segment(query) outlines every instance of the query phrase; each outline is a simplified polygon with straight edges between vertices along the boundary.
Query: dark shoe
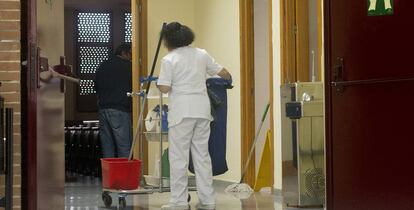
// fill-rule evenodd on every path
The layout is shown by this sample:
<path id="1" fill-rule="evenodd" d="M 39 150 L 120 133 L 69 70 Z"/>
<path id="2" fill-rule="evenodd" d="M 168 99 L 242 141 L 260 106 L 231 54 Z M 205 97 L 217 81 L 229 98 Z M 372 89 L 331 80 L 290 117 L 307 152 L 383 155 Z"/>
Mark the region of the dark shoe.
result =
<path id="1" fill-rule="evenodd" d="M 393 9 L 391 8 L 389 8 L 385 10 L 385 14 L 390 15 L 394 14 L 393 13 Z"/>

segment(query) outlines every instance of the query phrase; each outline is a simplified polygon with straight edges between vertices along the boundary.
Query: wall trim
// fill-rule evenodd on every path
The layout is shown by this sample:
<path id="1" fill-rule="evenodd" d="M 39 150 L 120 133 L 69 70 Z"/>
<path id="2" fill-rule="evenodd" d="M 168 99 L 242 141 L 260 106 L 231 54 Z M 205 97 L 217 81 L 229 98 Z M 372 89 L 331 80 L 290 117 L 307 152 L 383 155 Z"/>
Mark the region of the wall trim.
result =
<path id="1" fill-rule="evenodd" d="M 148 22 L 148 0 L 131 0 L 132 27 L 132 49 L 133 57 L 132 62 L 133 72 L 132 85 L 133 83 L 132 92 L 139 92 L 139 78 L 144 75 L 148 75 L 148 58 L 147 47 L 148 45 L 147 40 Z M 143 143 L 143 170 L 144 174 L 148 174 L 148 142 L 142 139 L 140 135 L 138 141 Z M 136 131 L 139 114 L 140 109 L 138 103 L 138 98 L 134 96 L 133 101 L 133 107 L 139 107 L 136 109 L 133 108 L 133 134 Z M 139 158 L 139 150 L 140 152 L 139 144 L 136 145 L 139 145 L 134 148 L 134 156 Z M 134 22 L 134 20 L 138 20 L 138 22 Z"/>
<path id="2" fill-rule="evenodd" d="M 241 80 L 240 84 L 241 90 L 241 169 L 243 174 L 243 168 L 246 163 L 248 154 L 254 140 L 255 126 L 255 122 L 251 119 L 255 119 L 255 112 L 254 75 L 254 0 L 240 0 L 240 53 L 240 72 Z M 256 177 L 255 168 L 255 154 L 254 152 L 248 166 L 243 182 L 249 184 L 250 186 L 254 186 Z"/>

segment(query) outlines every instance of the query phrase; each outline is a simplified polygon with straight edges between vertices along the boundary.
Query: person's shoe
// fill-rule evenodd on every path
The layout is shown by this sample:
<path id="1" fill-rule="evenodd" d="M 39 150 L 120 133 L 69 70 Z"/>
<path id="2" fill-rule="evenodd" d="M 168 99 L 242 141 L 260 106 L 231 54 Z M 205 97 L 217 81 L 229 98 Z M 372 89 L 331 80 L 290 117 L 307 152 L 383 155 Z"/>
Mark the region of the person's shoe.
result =
<path id="1" fill-rule="evenodd" d="M 196 205 L 196 209 L 199 210 L 213 210 L 217 207 L 216 206 L 215 204 L 205 204 L 199 203 Z"/>
<path id="2" fill-rule="evenodd" d="M 372 9 L 374 10 L 369 10 L 368 12 L 368 16 L 374 16 L 379 14 L 375 11 L 377 10 Z"/>
<path id="3" fill-rule="evenodd" d="M 161 208 L 161 210 L 190 210 L 190 206 L 189 205 L 185 205 L 169 204 L 165 204 L 167 205 L 163 205 Z"/>
<path id="4" fill-rule="evenodd" d="M 392 15 L 393 13 L 393 9 L 392 8 L 388 8 L 385 10 L 385 14 L 388 15 Z"/>

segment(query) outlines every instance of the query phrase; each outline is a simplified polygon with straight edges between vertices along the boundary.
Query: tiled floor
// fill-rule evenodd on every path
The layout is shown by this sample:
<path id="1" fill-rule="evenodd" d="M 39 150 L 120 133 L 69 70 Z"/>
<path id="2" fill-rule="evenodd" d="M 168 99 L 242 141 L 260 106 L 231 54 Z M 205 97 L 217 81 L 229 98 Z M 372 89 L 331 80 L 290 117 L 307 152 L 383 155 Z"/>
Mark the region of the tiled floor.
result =
<path id="1" fill-rule="evenodd" d="M 295 193 L 293 192 L 285 192 L 286 197 L 281 196 L 281 193 L 272 194 L 265 192 L 259 192 L 255 193 L 248 198 L 242 200 L 232 195 L 225 193 L 224 188 L 230 183 L 225 183 L 216 181 L 214 185 L 216 190 L 217 198 L 217 210 L 237 210 L 241 209 L 246 210 L 298 210 L 295 208 L 287 208 L 283 201 L 289 200 L 294 201 Z M 87 210 L 110 209 L 117 209 L 116 205 L 118 202 L 117 194 L 111 194 L 113 203 L 111 208 L 105 208 L 102 198 L 101 182 L 97 179 L 81 178 L 77 182 L 67 183 L 65 190 L 66 195 L 65 200 L 66 210 Z M 128 195 L 126 199 L 127 207 L 124 209 L 135 210 L 153 210 L 158 209 L 169 200 L 169 192 L 160 193 L 156 193 L 151 194 L 139 195 Z M 198 201 L 196 192 L 189 192 L 192 198 L 190 203 L 193 210 Z M 323 210 L 321 209 L 308 209 L 309 210 Z"/>

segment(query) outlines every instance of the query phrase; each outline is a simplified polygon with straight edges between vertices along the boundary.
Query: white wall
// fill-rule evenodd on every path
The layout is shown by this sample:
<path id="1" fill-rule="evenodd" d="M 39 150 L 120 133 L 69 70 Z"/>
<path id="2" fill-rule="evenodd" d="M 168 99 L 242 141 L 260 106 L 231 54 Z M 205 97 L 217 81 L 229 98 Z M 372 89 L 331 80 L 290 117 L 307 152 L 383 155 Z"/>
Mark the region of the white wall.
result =
<path id="1" fill-rule="evenodd" d="M 227 160 L 229 171 L 223 175 L 215 177 L 216 179 L 239 182 L 240 176 L 241 145 L 240 142 L 241 137 L 240 118 L 240 46 L 239 11 L 239 0 L 195 0 L 195 21 L 196 45 L 207 50 L 219 63 L 227 68 L 231 73 L 233 78 L 234 88 L 228 91 L 228 111 L 227 134 Z"/>
<path id="2" fill-rule="evenodd" d="M 272 11 L 273 39 L 273 75 L 274 107 L 274 169 L 274 188 L 278 189 L 282 189 L 282 150 L 281 131 L 282 133 L 281 124 L 281 120 L 282 112 L 281 114 L 280 94 L 280 90 L 281 80 L 280 76 L 281 68 L 281 62 L 280 57 L 281 53 L 280 36 L 280 0 L 272 0 Z"/>
<path id="3" fill-rule="evenodd" d="M 190 27 L 190 28 L 194 28 L 194 0 L 149 0 L 148 3 L 148 68 L 151 68 L 152 63 L 156 49 L 157 43 L 159 38 L 159 34 L 161 30 L 162 22 L 168 22 L 177 21 L 186 25 Z M 162 45 L 158 61 L 168 52 Z M 159 70 L 159 64 L 156 69 L 158 74 Z"/>
<path id="4" fill-rule="evenodd" d="M 318 53 L 319 55 L 318 48 L 318 17 L 318 13 L 317 15 L 318 10 L 317 5 L 318 7 L 318 1 L 316 0 L 310 0 L 309 3 L 309 62 L 309 75 L 311 75 L 311 80 L 314 73 L 315 77 L 315 81 L 319 81 L 316 79 L 319 78 L 318 73 L 319 66 L 318 65 Z M 314 56 L 312 56 L 312 51 L 314 54 Z M 311 70 L 314 69 L 314 72 Z"/>
<path id="5" fill-rule="evenodd" d="M 237 182 L 240 178 L 240 140 L 241 136 L 240 127 L 240 50 L 239 27 L 239 0 L 211 0 L 207 1 L 203 0 L 152 0 L 148 2 L 148 63 L 150 68 L 157 44 L 162 22 L 178 21 L 192 28 L 196 35 L 196 39 L 193 46 L 206 49 L 219 63 L 227 68 L 232 74 L 235 87 L 228 92 L 228 124 L 227 145 L 227 159 L 229 167 L 229 171 L 223 175 L 214 178 L 218 179 Z M 154 173 L 153 167 L 155 162 L 154 155 L 149 155 L 149 173 Z M 158 144 L 151 144 L 150 151 L 158 151 Z M 160 52 L 160 60 L 166 53 L 164 47 Z M 159 71 L 159 64 L 156 69 L 156 75 Z"/>

